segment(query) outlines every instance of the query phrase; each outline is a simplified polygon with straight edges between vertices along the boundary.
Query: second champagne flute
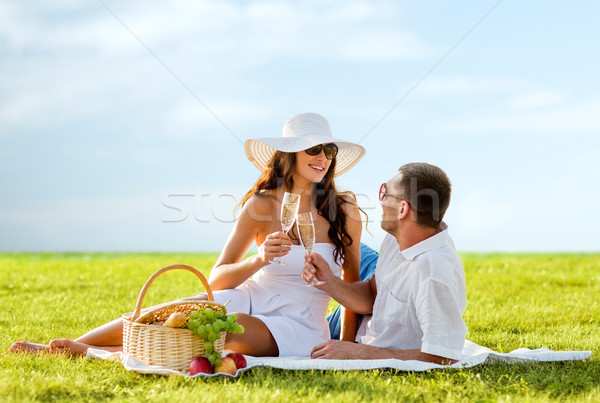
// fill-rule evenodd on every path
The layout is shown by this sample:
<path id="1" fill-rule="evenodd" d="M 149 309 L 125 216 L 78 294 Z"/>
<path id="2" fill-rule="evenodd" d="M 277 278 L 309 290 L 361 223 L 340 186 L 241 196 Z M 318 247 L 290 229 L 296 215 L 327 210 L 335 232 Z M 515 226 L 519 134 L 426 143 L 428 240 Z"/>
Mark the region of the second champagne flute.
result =
<path id="1" fill-rule="evenodd" d="M 312 253 L 315 242 L 315 230 L 312 215 L 309 211 L 308 213 L 304 213 L 298 214 L 297 218 L 297 222 L 300 238 L 308 254 Z M 312 283 L 306 284 L 307 286 L 320 285 L 325 284 L 325 281 L 320 281 L 313 277 Z"/>

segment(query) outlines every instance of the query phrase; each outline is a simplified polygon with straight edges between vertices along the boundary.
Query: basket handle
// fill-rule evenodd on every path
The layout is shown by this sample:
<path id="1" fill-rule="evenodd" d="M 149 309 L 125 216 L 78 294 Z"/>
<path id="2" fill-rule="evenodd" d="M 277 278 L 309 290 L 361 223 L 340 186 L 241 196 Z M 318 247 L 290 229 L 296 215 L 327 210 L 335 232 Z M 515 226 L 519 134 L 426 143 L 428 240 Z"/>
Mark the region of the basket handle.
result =
<path id="1" fill-rule="evenodd" d="M 159 270 L 152 275 L 146 282 L 141 290 L 136 303 L 135 308 L 132 319 L 135 320 L 139 318 L 141 311 L 142 303 L 147 291 L 149 287 L 156 278 L 166 272 L 172 270 L 186 270 L 191 272 L 197 276 L 202 282 L 207 293 L 208 301 L 214 301 L 213 295 L 210 286 L 207 281 L 204 275 L 196 269 L 190 266 L 178 264 L 165 267 Z"/>

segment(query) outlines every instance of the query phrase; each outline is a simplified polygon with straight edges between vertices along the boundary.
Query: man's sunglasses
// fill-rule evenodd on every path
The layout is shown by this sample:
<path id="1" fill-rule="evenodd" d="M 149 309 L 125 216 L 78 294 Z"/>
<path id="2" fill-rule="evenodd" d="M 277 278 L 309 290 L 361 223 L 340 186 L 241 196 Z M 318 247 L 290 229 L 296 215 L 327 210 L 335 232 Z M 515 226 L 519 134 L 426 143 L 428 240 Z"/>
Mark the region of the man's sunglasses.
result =
<path id="1" fill-rule="evenodd" d="M 387 193 L 387 188 L 386 183 L 384 183 L 380 186 L 379 195 L 379 200 L 382 201 L 384 200 L 386 196 L 387 196 L 400 200 L 408 201 L 407 202 L 410 206 L 410 202 L 407 200 L 399 196 L 390 194 L 391 193 Z"/>
<path id="2" fill-rule="evenodd" d="M 315 156 L 321 153 L 323 149 L 325 156 L 329 161 L 335 158 L 338 152 L 338 146 L 333 143 L 328 143 L 330 144 L 320 145 L 314 146 L 305 150 L 306 153 L 311 156 Z"/>

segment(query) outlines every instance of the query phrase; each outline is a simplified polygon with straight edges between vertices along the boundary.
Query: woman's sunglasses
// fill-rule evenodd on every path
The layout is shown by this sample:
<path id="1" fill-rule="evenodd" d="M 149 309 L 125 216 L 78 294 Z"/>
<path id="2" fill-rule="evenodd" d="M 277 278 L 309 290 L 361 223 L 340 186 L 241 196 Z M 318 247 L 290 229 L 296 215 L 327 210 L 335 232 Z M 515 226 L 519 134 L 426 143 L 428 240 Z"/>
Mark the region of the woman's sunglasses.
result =
<path id="1" fill-rule="evenodd" d="M 338 152 L 338 146 L 333 143 L 323 145 L 319 145 L 306 149 L 305 151 L 308 155 L 315 156 L 321 153 L 323 149 L 325 156 L 329 161 L 335 158 Z"/>

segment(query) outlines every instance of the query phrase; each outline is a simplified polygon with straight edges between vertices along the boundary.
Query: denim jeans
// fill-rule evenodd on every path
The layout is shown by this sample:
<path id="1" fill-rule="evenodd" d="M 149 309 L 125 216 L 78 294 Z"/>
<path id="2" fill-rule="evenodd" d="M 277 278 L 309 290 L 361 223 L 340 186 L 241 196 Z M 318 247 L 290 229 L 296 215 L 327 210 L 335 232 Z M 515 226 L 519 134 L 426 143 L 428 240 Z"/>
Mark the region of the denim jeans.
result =
<path id="1" fill-rule="evenodd" d="M 363 281 L 370 279 L 374 273 L 379 254 L 374 250 L 361 242 L 360 249 L 361 254 L 360 269 L 360 280 Z M 341 322 L 340 324 L 341 307 L 338 306 L 334 312 L 326 318 L 329 324 L 332 339 L 340 339 L 340 332 Z"/>

